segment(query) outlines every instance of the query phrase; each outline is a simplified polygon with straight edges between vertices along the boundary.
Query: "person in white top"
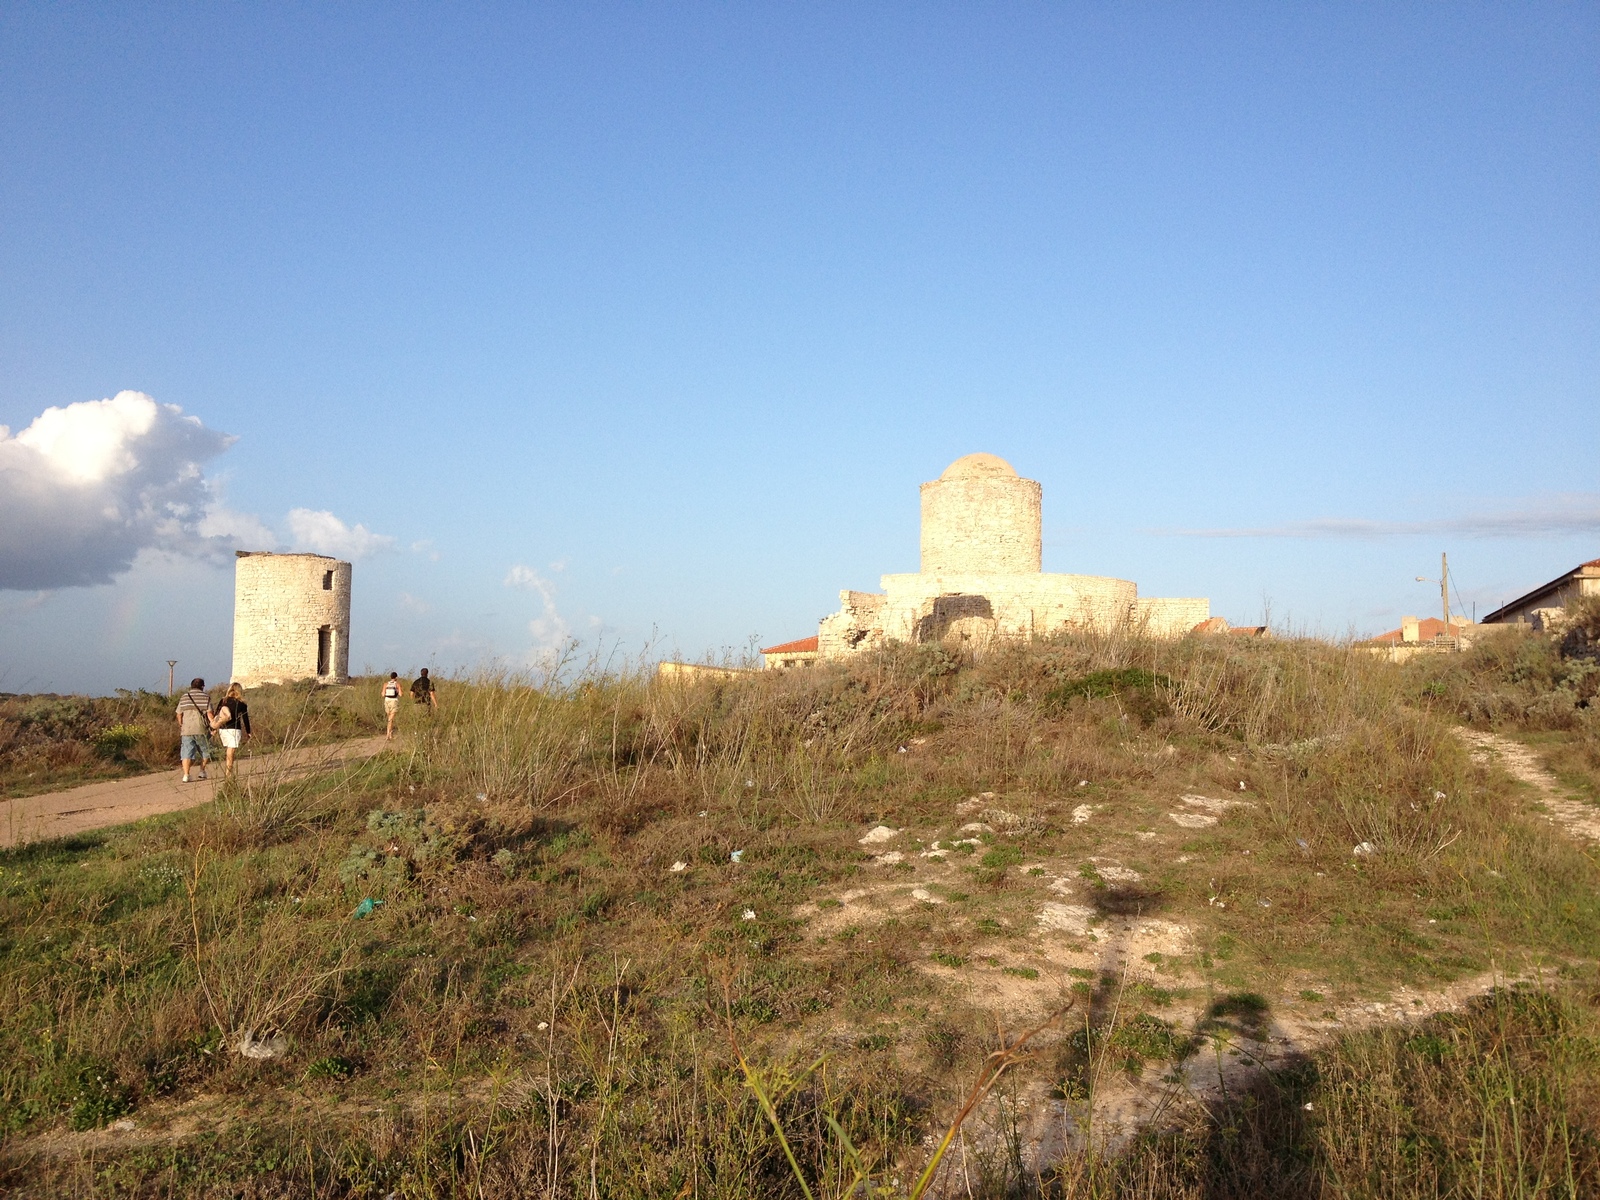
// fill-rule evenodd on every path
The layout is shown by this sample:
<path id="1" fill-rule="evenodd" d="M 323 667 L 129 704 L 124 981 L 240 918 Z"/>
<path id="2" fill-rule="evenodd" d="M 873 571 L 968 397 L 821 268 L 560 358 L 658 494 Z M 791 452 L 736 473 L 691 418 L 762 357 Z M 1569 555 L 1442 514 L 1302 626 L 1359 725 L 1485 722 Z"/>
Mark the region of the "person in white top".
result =
<path id="1" fill-rule="evenodd" d="M 395 725 L 402 695 L 402 689 L 396 672 L 392 672 L 382 686 L 382 695 L 387 721 L 386 740 L 393 740 Z"/>

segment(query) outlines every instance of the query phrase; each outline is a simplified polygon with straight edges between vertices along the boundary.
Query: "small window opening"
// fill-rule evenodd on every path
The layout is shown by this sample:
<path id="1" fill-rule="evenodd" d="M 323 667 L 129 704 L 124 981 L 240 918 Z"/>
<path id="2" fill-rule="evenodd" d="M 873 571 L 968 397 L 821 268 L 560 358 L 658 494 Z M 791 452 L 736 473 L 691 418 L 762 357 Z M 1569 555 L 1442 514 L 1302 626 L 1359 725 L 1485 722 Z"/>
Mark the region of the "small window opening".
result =
<path id="1" fill-rule="evenodd" d="M 329 674 L 331 669 L 331 627 L 326 625 L 319 628 L 317 636 L 317 676 L 325 676 Z"/>
<path id="2" fill-rule="evenodd" d="M 322 584 L 323 590 L 332 590 L 334 573 L 331 569 L 324 572 Z"/>

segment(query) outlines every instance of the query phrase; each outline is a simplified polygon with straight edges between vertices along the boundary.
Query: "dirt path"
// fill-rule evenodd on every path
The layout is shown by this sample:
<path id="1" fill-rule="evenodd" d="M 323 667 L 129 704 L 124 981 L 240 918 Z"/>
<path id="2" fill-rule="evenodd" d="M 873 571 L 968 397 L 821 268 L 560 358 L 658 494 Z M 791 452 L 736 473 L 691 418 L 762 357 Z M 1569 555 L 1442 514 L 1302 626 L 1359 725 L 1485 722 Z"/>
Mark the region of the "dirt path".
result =
<path id="1" fill-rule="evenodd" d="M 1501 735 L 1458 727 L 1456 732 L 1473 748 L 1474 756 L 1484 761 L 1496 762 L 1514 778 L 1532 787 L 1547 810 L 1546 817 L 1574 836 L 1584 840 L 1600 842 L 1600 809 L 1573 799 L 1563 790 L 1559 782 L 1543 765 L 1528 747 Z"/>
<path id="2" fill-rule="evenodd" d="M 221 765 L 214 761 L 211 779 L 182 785 L 177 769 L 139 777 L 90 784 L 62 791 L 0 801 L 0 847 L 75 834 L 202 805 L 214 797 Z M 322 769 L 377 755 L 389 744 L 379 736 L 241 759 L 237 768 L 245 775 L 286 768 L 294 773 Z"/>

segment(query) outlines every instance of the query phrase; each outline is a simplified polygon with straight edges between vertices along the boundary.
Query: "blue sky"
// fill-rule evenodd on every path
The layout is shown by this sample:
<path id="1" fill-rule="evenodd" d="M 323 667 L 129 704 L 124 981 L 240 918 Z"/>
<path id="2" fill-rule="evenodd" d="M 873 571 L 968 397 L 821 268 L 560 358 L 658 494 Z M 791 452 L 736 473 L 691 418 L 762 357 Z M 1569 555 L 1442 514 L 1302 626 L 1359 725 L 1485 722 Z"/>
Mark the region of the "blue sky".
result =
<path id="1" fill-rule="evenodd" d="M 917 567 L 917 486 L 962 453 L 997 452 L 1045 487 L 1045 569 L 1133 578 L 1144 595 L 1202 595 L 1236 624 L 1261 617 L 1336 636 L 1381 630 L 1438 602 L 1423 583 L 1448 549 L 1462 599 L 1481 611 L 1600 553 L 1600 11 L 1594 5 L 86 6 L 0 6 L 0 425 L 0 500 L 24 517 L 0 545 L 0 690 L 102 690 L 164 683 L 166 658 L 214 679 L 228 674 L 233 545 L 271 543 L 356 553 L 352 667 L 521 663 L 567 635 L 611 649 L 699 654 L 807 635 L 846 588 Z M 153 397 L 155 425 L 119 444 L 181 521 L 119 520 L 85 541 L 84 514 L 31 475 L 41 413 L 125 392 Z M 113 410 L 79 408 L 79 434 Z"/>

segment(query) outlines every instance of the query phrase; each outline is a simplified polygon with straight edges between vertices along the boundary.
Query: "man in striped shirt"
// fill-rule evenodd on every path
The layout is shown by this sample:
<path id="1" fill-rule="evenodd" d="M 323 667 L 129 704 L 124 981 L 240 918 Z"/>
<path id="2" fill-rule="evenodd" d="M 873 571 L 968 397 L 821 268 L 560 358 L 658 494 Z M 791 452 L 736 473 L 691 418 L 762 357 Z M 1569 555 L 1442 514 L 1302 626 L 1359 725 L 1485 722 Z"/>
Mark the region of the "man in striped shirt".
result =
<path id="1" fill-rule="evenodd" d="M 180 756 L 182 764 L 182 783 L 190 782 L 191 763 L 196 757 L 200 759 L 199 781 L 207 779 L 206 767 L 211 755 L 210 738 L 210 702 L 203 679 L 197 677 L 179 700 L 176 711 L 180 735 Z"/>

